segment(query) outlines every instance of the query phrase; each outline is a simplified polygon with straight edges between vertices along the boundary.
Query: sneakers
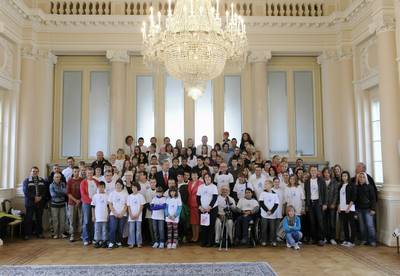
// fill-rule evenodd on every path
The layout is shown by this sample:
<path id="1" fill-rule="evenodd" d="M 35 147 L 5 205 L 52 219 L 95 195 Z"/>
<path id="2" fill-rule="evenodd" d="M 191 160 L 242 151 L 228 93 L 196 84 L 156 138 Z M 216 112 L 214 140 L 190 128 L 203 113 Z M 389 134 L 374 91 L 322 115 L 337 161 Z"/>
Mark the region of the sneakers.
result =
<path id="1" fill-rule="evenodd" d="M 324 246 L 325 244 L 324 240 L 320 240 L 318 243 L 319 246 Z"/>
<path id="2" fill-rule="evenodd" d="M 102 245 L 98 242 L 96 242 L 94 246 L 94 248 L 100 248 Z"/>
<path id="3" fill-rule="evenodd" d="M 64 239 L 68 237 L 67 235 L 63 234 L 62 233 L 61 238 L 63 238 Z"/>
<path id="4" fill-rule="evenodd" d="M 114 246 L 114 244 L 110 242 L 108 246 L 109 249 L 112 249 Z"/>
<path id="5" fill-rule="evenodd" d="M 262 242 L 261 245 L 264 247 L 267 245 L 266 242 Z"/>
<path id="6" fill-rule="evenodd" d="M 333 245 L 337 245 L 337 243 L 334 239 L 330 239 L 330 243 Z"/>
<path id="7" fill-rule="evenodd" d="M 171 249 L 176 249 L 177 248 L 177 244 L 175 243 L 174 242 L 171 246 Z"/>
<path id="8" fill-rule="evenodd" d="M 276 242 L 272 242 L 272 246 L 275 247 L 277 246 L 277 243 Z"/>
<path id="9" fill-rule="evenodd" d="M 69 241 L 72 242 L 74 242 L 75 241 L 73 236 L 70 236 L 70 237 Z"/>
<path id="10" fill-rule="evenodd" d="M 377 246 L 376 242 L 372 242 L 371 241 L 370 246 L 375 247 Z"/>
<path id="11" fill-rule="evenodd" d="M 354 244 L 350 242 L 346 241 L 345 241 L 340 245 L 347 247 L 354 247 Z"/>
<path id="12" fill-rule="evenodd" d="M 153 248 L 158 248 L 159 247 L 159 243 L 157 242 L 155 242 L 152 247 Z"/>
<path id="13" fill-rule="evenodd" d="M 172 248 L 172 244 L 170 243 L 167 244 L 167 249 L 171 249 Z"/>
<path id="14" fill-rule="evenodd" d="M 89 242 L 88 241 L 84 241 L 83 244 L 84 246 L 88 246 L 89 244 Z"/>
<path id="15" fill-rule="evenodd" d="M 298 244 L 296 243 L 294 246 L 295 251 L 296 250 L 299 250 L 300 248 Z"/>
<path id="16" fill-rule="evenodd" d="M 117 242 L 116 244 L 119 248 L 120 246 L 121 248 L 122 244 L 121 242 Z"/>
<path id="17" fill-rule="evenodd" d="M 162 242 L 160 243 L 158 248 L 161 249 L 165 248 L 164 247 L 164 243 Z"/>
<path id="18" fill-rule="evenodd" d="M 288 243 L 286 243 L 287 248 L 291 248 L 291 245 Z"/>
<path id="19" fill-rule="evenodd" d="M 54 239 L 58 239 L 58 235 L 53 235 L 52 238 Z"/>

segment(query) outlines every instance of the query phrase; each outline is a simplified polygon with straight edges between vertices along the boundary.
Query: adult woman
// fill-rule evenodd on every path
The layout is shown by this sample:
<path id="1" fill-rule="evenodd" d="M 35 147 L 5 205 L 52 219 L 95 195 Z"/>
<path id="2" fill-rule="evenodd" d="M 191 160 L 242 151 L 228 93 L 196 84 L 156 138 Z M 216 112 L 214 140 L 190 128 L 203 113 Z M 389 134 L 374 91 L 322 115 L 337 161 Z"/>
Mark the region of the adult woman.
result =
<path id="1" fill-rule="evenodd" d="M 356 191 L 355 187 L 350 181 L 350 175 L 348 171 L 343 171 L 341 175 L 341 184 L 339 188 L 339 206 L 338 210 L 342 228 L 344 232 L 345 239 L 342 244 L 343 246 L 350 247 L 354 247 L 354 242 L 356 229 L 354 217 L 355 213 L 355 209 Z M 350 227 L 350 232 L 348 231 Z"/>
<path id="2" fill-rule="evenodd" d="M 126 136 L 125 141 L 125 146 L 124 150 L 126 154 L 130 157 L 133 154 L 134 150 L 134 140 L 132 136 L 131 135 L 127 135 L 129 136 Z"/>
<path id="3" fill-rule="evenodd" d="M 214 149 L 213 148 L 210 152 L 210 156 L 209 160 L 210 158 L 209 166 L 213 166 L 217 164 L 217 160 L 218 152 Z"/>
<path id="4" fill-rule="evenodd" d="M 214 244 L 215 232 L 215 224 L 218 212 L 217 203 L 218 191 L 217 186 L 212 183 L 211 175 L 207 173 L 204 175 L 204 179 L 205 183 L 200 185 L 197 192 L 197 201 L 201 218 L 204 220 L 203 225 L 201 220 L 201 233 L 200 231 L 201 246 L 203 247 L 205 246 L 210 247 Z"/>
<path id="5" fill-rule="evenodd" d="M 132 156 L 133 157 L 131 158 L 136 157 L 138 160 L 141 152 L 141 150 L 140 146 L 136 146 L 134 147 L 134 151 Z"/>
<path id="6" fill-rule="evenodd" d="M 197 242 L 199 238 L 199 215 L 197 199 L 197 193 L 199 186 L 204 183 L 200 180 L 199 180 L 197 171 L 192 171 L 191 176 L 191 180 L 188 184 L 188 204 L 190 211 L 190 222 L 192 229 L 192 237 L 191 242 Z"/>
<path id="7" fill-rule="evenodd" d="M 178 139 L 176 141 L 175 148 L 178 148 L 179 151 L 181 151 L 183 147 L 182 140 Z"/>
<path id="8" fill-rule="evenodd" d="M 193 151 L 193 148 L 189 147 L 187 149 L 187 153 L 188 165 L 192 168 L 196 166 L 197 164 L 197 158 L 195 154 L 195 151 Z"/>
<path id="9" fill-rule="evenodd" d="M 334 164 L 333 171 L 333 178 L 335 178 L 335 179 L 339 184 L 341 181 L 341 179 L 342 169 L 340 165 L 336 164 L 335 166 Z"/>
<path id="10" fill-rule="evenodd" d="M 240 148 L 242 151 L 245 150 L 245 142 L 249 142 L 253 147 L 254 145 L 254 143 L 251 137 L 248 133 L 244 132 L 242 135 L 241 139 Z"/>

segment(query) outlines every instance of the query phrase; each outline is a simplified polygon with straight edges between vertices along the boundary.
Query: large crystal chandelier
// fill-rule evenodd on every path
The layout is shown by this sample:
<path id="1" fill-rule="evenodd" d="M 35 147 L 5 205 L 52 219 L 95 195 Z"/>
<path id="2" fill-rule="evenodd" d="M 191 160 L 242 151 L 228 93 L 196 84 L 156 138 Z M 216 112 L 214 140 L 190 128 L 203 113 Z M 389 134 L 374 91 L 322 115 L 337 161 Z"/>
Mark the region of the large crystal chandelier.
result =
<path id="1" fill-rule="evenodd" d="M 149 24 L 143 23 L 142 31 L 144 44 L 143 53 L 145 63 L 153 68 L 165 68 L 168 73 L 175 78 L 183 81 L 185 91 L 195 100 L 204 93 L 206 82 L 217 77 L 223 72 L 226 62 L 231 62 L 240 68 L 246 63 L 247 46 L 246 29 L 242 18 L 235 13 L 233 3 L 230 9 L 226 11 L 226 16 L 223 24 L 219 11 L 219 0 L 176 0 L 173 13 L 171 7 L 171 0 L 169 0 L 167 14 L 165 19 L 158 10 L 157 19 L 151 6 Z"/>

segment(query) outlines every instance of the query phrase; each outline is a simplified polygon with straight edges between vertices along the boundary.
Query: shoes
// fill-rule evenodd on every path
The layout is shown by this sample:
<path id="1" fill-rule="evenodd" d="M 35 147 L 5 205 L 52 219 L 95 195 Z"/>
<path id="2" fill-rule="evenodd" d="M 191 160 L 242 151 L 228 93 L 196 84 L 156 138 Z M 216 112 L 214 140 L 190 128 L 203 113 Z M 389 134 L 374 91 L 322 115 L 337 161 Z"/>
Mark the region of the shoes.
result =
<path id="1" fill-rule="evenodd" d="M 294 247 L 295 250 L 299 250 L 300 248 L 298 244 L 296 243 Z"/>
<path id="2" fill-rule="evenodd" d="M 291 248 L 291 245 L 288 243 L 286 243 L 287 248 Z"/>
<path id="3" fill-rule="evenodd" d="M 266 242 L 262 242 L 261 245 L 264 247 L 267 245 Z"/>
<path id="4" fill-rule="evenodd" d="M 89 244 L 89 242 L 88 241 L 84 241 L 83 244 L 84 246 L 88 246 Z"/>
<path id="5" fill-rule="evenodd" d="M 129 245 L 128 247 L 129 249 L 133 249 L 134 247 L 134 245 Z"/>
<path id="6" fill-rule="evenodd" d="M 138 244 L 137 246 L 138 248 L 142 248 L 142 244 Z"/>
<path id="7" fill-rule="evenodd" d="M 117 242 L 116 244 L 119 248 L 120 246 L 121 248 L 122 244 L 121 242 Z"/>
<path id="8" fill-rule="evenodd" d="M 370 246 L 375 247 L 378 245 L 374 242 L 372 242 L 371 241 Z"/>
<path id="9" fill-rule="evenodd" d="M 107 248 L 108 246 L 107 247 L 107 242 L 103 242 L 101 247 L 103 248 Z"/>
<path id="10" fill-rule="evenodd" d="M 37 238 L 42 239 L 44 239 L 45 238 L 43 234 L 39 234 L 38 233 Z"/>
<path id="11" fill-rule="evenodd" d="M 366 245 L 368 243 L 366 241 L 362 241 L 361 240 L 360 245 Z"/>
<path id="12" fill-rule="evenodd" d="M 171 249 L 172 248 L 172 244 L 170 243 L 167 244 L 167 249 Z"/>
<path id="13" fill-rule="evenodd" d="M 58 235 L 53 235 L 52 238 L 54 239 L 58 239 L 59 238 Z"/>
<path id="14" fill-rule="evenodd" d="M 26 235 L 26 236 L 23 237 L 24 240 L 29 240 L 30 238 L 30 237 Z"/>
<path id="15" fill-rule="evenodd" d="M 153 248 L 158 248 L 159 247 L 159 243 L 157 242 L 155 242 L 152 247 Z"/>
<path id="16" fill-rule="evenodd" d="M 321 239 L 318 243 L 319 246 L 324 246 L 325 244 L 326 243 L 322 240 Z"/>
<path id="17" fill-rule="evenodd" d="M 247 245 L 247 240 L 246 239 L 242 239 L 241 242 L 241 244 L 245 245 L 246 243 Z"/>
<path id="18" fill-rule="evenodd" d="M 68 237 L 67 235 L 63 234 L 62 233 L 61 238 L 63 238 L 64 239 Z"/>
<path id="19" fill-rule="evenodd" d="M 333 245 L 337 245 L 337 243 L 334 239 L 330 239 L 330 243 Z"/>
<path id="20" fill-rule="evenodd" d="M 73 236 L 70 236 L 70 237 L 69 241 L 72 242 L 74 242 L 75 241 Z"/>
<path id="21" fill-rule="evenodd" d="M 161 242 L 158 247 L 159 249 L 163 249 L 164 248 L 164 244 L 165 243 Z"/>
<path id="22" fill-rule="evenodd" d="M 111 243 L 111 241 L 108 245 L 109 250 L 110 249 L 114 248 L 114 243 Z"/>
<path id="23" fill-rule="evenodd" d="M 177 244 L 175 243 L 174 242 L 171 246 L 171 249 L 176 249 L 177 248 Z"/>
<path id="24" fill-rule="evenodd" d="M 274 247 L 278 246 L 277 245 L 277 243 L 276 242 L 272 242 L 272 244 L 270 244 Z"/>
<path id="25" fill-rule="evenodd" d="M 102 245 L 98 242 L 96 242 L 94 246 L 94 248 L 100 248 L 101 246 Z"/>

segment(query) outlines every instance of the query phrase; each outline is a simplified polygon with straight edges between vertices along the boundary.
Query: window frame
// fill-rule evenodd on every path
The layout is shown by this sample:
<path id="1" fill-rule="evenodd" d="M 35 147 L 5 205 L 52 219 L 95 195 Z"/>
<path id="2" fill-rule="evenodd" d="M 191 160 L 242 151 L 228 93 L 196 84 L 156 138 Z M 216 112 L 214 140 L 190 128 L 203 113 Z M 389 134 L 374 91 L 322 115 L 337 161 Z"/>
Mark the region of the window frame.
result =
<path id="1" fill-rule="evenodd" d="M 322 100 L 321 77 L 321 69 L 316 57 L 295 57 L 273 56 L 267 66 L 267 73 L 274 71 L 286 72 L 286 80 L 288 103 L 289 153 L 283 156 L 289 157 L 289 160 L 294 160 L 297 158 L 301 158 L 305 161 L 310 162 L 315 162 L 324 161 L 323 140 L 322 111 Z M 299 156 L 296 152 L 296 119 L 295 100 L 294 73 L 298 71 L 308 71 L 312 72 L 313 85 L 314 129 L 314 146 L 315 148 L 313 156 Z M 267 115 L 269 118 L 269 113 L 268 92 L 269 86 L 267 82 Z M 268 155 L 272 156 L 277 153 L 269 151 Z M 267 119 L 267 126 L 269 130 L 269 124 Z"/>
<path id="2" fill-rule="evenodd" d="M 379 120 L 372 121 L 372 106 L 374 102 L 378 102 L 380 109 L 380 102 L 378 94 L 373 91 L 370 91 L 368 99 L 368 117 L 369 137 L 368 141 L 369 143 L 370 159 L 371 169 L 372 175 L 377 184 L 380 184 L 377 186 L 383 185 L 384 181 L 384 176 L 382 171 L 382 181 L 378 181 L 376 177 L 375 164 L 376 163 L 381 163 L 382 165 L 382 169 L 383 171 L 383 163 L 382 156 L 380 161 L 376 161 L 375 159 L 374 152 L 374 142 L 380 142 L 381 144 L 382 145 L 381 126 L 381 118 L 379 113 Z M 374 140 L 373 129 L 373 122 L 379 122 L 380 130 L 380 140 Z M 381 154 L 382 155 L 382 147 L 381 145 Z"/>

